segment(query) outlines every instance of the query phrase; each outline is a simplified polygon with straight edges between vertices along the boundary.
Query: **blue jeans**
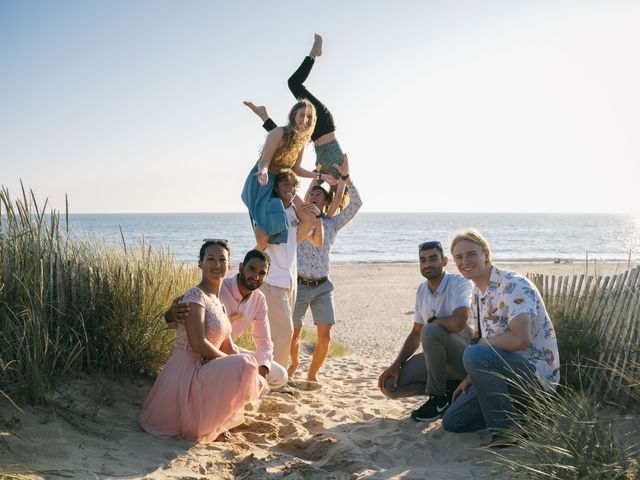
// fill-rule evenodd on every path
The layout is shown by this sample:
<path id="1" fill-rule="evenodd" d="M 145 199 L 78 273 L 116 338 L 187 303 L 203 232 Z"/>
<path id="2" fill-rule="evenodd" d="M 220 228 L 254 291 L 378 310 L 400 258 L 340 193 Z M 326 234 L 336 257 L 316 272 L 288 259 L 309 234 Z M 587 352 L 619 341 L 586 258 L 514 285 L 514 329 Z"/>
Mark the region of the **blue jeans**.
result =
<path id="1" fill-rule="evenodd" d="M 519 354 L 499 349 L 486 345 L 471 345 L 465 351 L 463 359 L 464 366 L 472 381 L 472 385 L 468 388 L 466 393 L 459 396 L 443 417 L 443 428 L 448 431 L 457 432 L 467 432 L 484 428 L 495 429 L 502 429 L 507 428 L 513 424 L 511 414 L 515 413 L 515 408 L 508 395 L 516 393 L 514 386 L 507 380 L 520 378 L 519 382 L 536 382 L 535 369 L 529 361 Z"/>

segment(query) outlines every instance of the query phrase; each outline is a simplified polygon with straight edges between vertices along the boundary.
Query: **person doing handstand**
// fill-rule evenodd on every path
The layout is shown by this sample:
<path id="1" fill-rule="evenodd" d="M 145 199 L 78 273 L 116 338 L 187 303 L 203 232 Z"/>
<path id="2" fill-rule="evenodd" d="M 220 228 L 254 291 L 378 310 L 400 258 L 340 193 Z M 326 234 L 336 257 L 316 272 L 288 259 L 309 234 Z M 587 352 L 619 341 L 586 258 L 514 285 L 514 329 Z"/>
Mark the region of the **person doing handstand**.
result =
<path id="1" fill-rule="evenodd" d="M 327 180 L 334 192 L 334 201 L 327 212 L 327 216 L 332 216 L 338 208 L 344 208 L 348 200 L 348 196 L 345 183 L 332 184 L 331 179 L 340 177 L 340 173 L 333 164 L 342 165 L 344 154 L 336 138 L 335 132 L 336 128 L 333 117 L 329 109 L 305 87 L 304 83 L 307 79 L 317 58 L 322 55 L 322 45 L 323 41 L 321 35 L 315 34 L 312 48 L 309 55 L 305 57 L 302 63 L 288 80 L 289 89 L 296 98 L 300 100 L 304 99 L 309 101 L 315 108 L 317 119 L 310 137 L 314 144 L 316 155 L 316 167 L 320 178 Z M 248 100 L 243 103 L 264 121 L 263 127 L 270 132 L 278 128 L 269 116 L 264 106 L 257 106 Z M 329 174 L 332 178 L 320 177 L 322 173 Z"/>

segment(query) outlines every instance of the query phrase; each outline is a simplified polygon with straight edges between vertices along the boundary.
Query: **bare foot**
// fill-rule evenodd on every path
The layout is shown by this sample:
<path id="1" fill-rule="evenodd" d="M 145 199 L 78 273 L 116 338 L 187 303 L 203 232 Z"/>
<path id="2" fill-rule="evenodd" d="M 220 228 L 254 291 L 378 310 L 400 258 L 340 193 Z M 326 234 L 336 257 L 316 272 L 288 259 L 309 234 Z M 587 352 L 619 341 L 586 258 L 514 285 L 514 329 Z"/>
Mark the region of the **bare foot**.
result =
<path id="1" fill-rule="evenodd" d="M 269 117 L 265 106 L 257 106 L 253 103 L 249 101 L 243 101 L 243 104 L 250 108 L 264 123 Z"/>
<path id="2" fill-rule="evenodd" d="M 322 54 L 322 44 L 323 40 L 321 36 L 317 34 L 314 34 L 314 42 L 309 56 L 313 57 L 311 58 L 316 58 L 321 56 Z"/>
<path id="3" fill-rule="evenodd" d="M 307 378 L 308 381 L 317 382 L 318 382 L 317 375 L 318 374 L 314 374 L 308 373 Z"/>

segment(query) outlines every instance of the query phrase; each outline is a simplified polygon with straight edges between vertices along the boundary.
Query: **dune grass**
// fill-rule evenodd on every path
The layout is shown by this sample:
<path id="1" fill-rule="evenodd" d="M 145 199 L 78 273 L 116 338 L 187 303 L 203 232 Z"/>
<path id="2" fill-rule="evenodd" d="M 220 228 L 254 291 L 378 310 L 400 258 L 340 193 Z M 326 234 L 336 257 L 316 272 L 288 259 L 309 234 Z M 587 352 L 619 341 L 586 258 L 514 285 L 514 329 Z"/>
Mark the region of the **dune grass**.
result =
<path id="1" fill-rule="evenodd" d="M 349 349 L 343 345 L 336 341 L 332 339 L 329 346 L 328 357 L 331 358 L 338 358 L 347 356 L 351 353 Z M 301 335 L 301 342 L 310 344 L 314 347 L 317 342 L 317 332 L 314 330 L 310 330 L 303 327 Z"/>
<path id="2" fill-rule="evenodd" d="M 523 412 L 517 419 L 518 428 L 503 433 L 515 442 L 515 447 L 503 451 L 489 450 L 494 456 L 491 461 L 496 467 L 496 474 L 502 477 L 520 479 L 633 479 L 640 478 L 640 423 L 637 414 L 640 409 L 640 364 L 630 362 L 623 371 L 615 364 L 602 364 L 598 360 L 603 343 L 600 336 L 601 324 L 597 321 L 589 326 L 579 315 L 566 313 L 561 304 L 551 313 L 557 333 L 561 362 L 561 384 L 554 393 L 536 385 L 524 385 L 516 380 L 514 385 L 524 394 L 511 398 Z M 594 388 L 594 380 L 602 378 L 608 379 L 621 387 L 618 398 L 612 398 L 610 388 Z"/>
<path id="3" fill-rule="evenodd" d="M 351 353 L 349 349 L 335 340 L 331 340 L 328 355 L 331 358 L 337 358 L 347 356 Z M 251 329 L 248 329 L 242 336 L 237 339 L 235 343 L 241 347 L 250 350 L 255 351 L 255 346 L 251 334 Z M 303 327 L 301 335 L 301 341 L 312 346 L 317 342 L 317 334 L 315 331 L 304 328 Z"/>
<path id="4" fill-rule="evenodd" d="M 0 191 L 0 324 L 0 397 L 16 399 L 37 403 L 44 401 L 46 393 L 62 379 L 77 376 L 83 372 L 128 373 L 143 373 L 156 370 L 166 358 L 174 333 L 166 330 L 161 316 L 171 300 L 197 282 L 197 270 L 174 262 L 173 256 L 166 251 L 154 249 L 142 243 L 134 248 L 123 244 L 120 248 L 97 241 L 80 241 L 73 238 L 57 212 L 46 213 L 47 201 L 40 207 L 32 192 L 22 189 L 22 197 L 14 201 L 4 186 Z"/>

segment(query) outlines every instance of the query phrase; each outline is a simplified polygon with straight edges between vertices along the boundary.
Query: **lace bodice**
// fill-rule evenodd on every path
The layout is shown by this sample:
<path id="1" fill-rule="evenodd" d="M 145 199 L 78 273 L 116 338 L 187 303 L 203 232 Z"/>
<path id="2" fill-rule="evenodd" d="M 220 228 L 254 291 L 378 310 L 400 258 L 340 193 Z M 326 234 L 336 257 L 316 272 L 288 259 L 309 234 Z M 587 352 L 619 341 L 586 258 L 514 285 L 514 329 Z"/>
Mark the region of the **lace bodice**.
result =
<path id="1" fill-rule="evenodd" d="M 185 303 L 194 303 L 203 306 L 205 310 L 205 335 L 208 341 L 218 348 L 222 343 L 231 333 L 231 325 L 220 301 L 215 295 L 205 294 L 199 287 L 193 287 L 185 293 L 182 302 Z M 177 337 L 174 345 L 174 349 L 191 350 L 184 324 L 179 324 L 177 328 Z"/>

